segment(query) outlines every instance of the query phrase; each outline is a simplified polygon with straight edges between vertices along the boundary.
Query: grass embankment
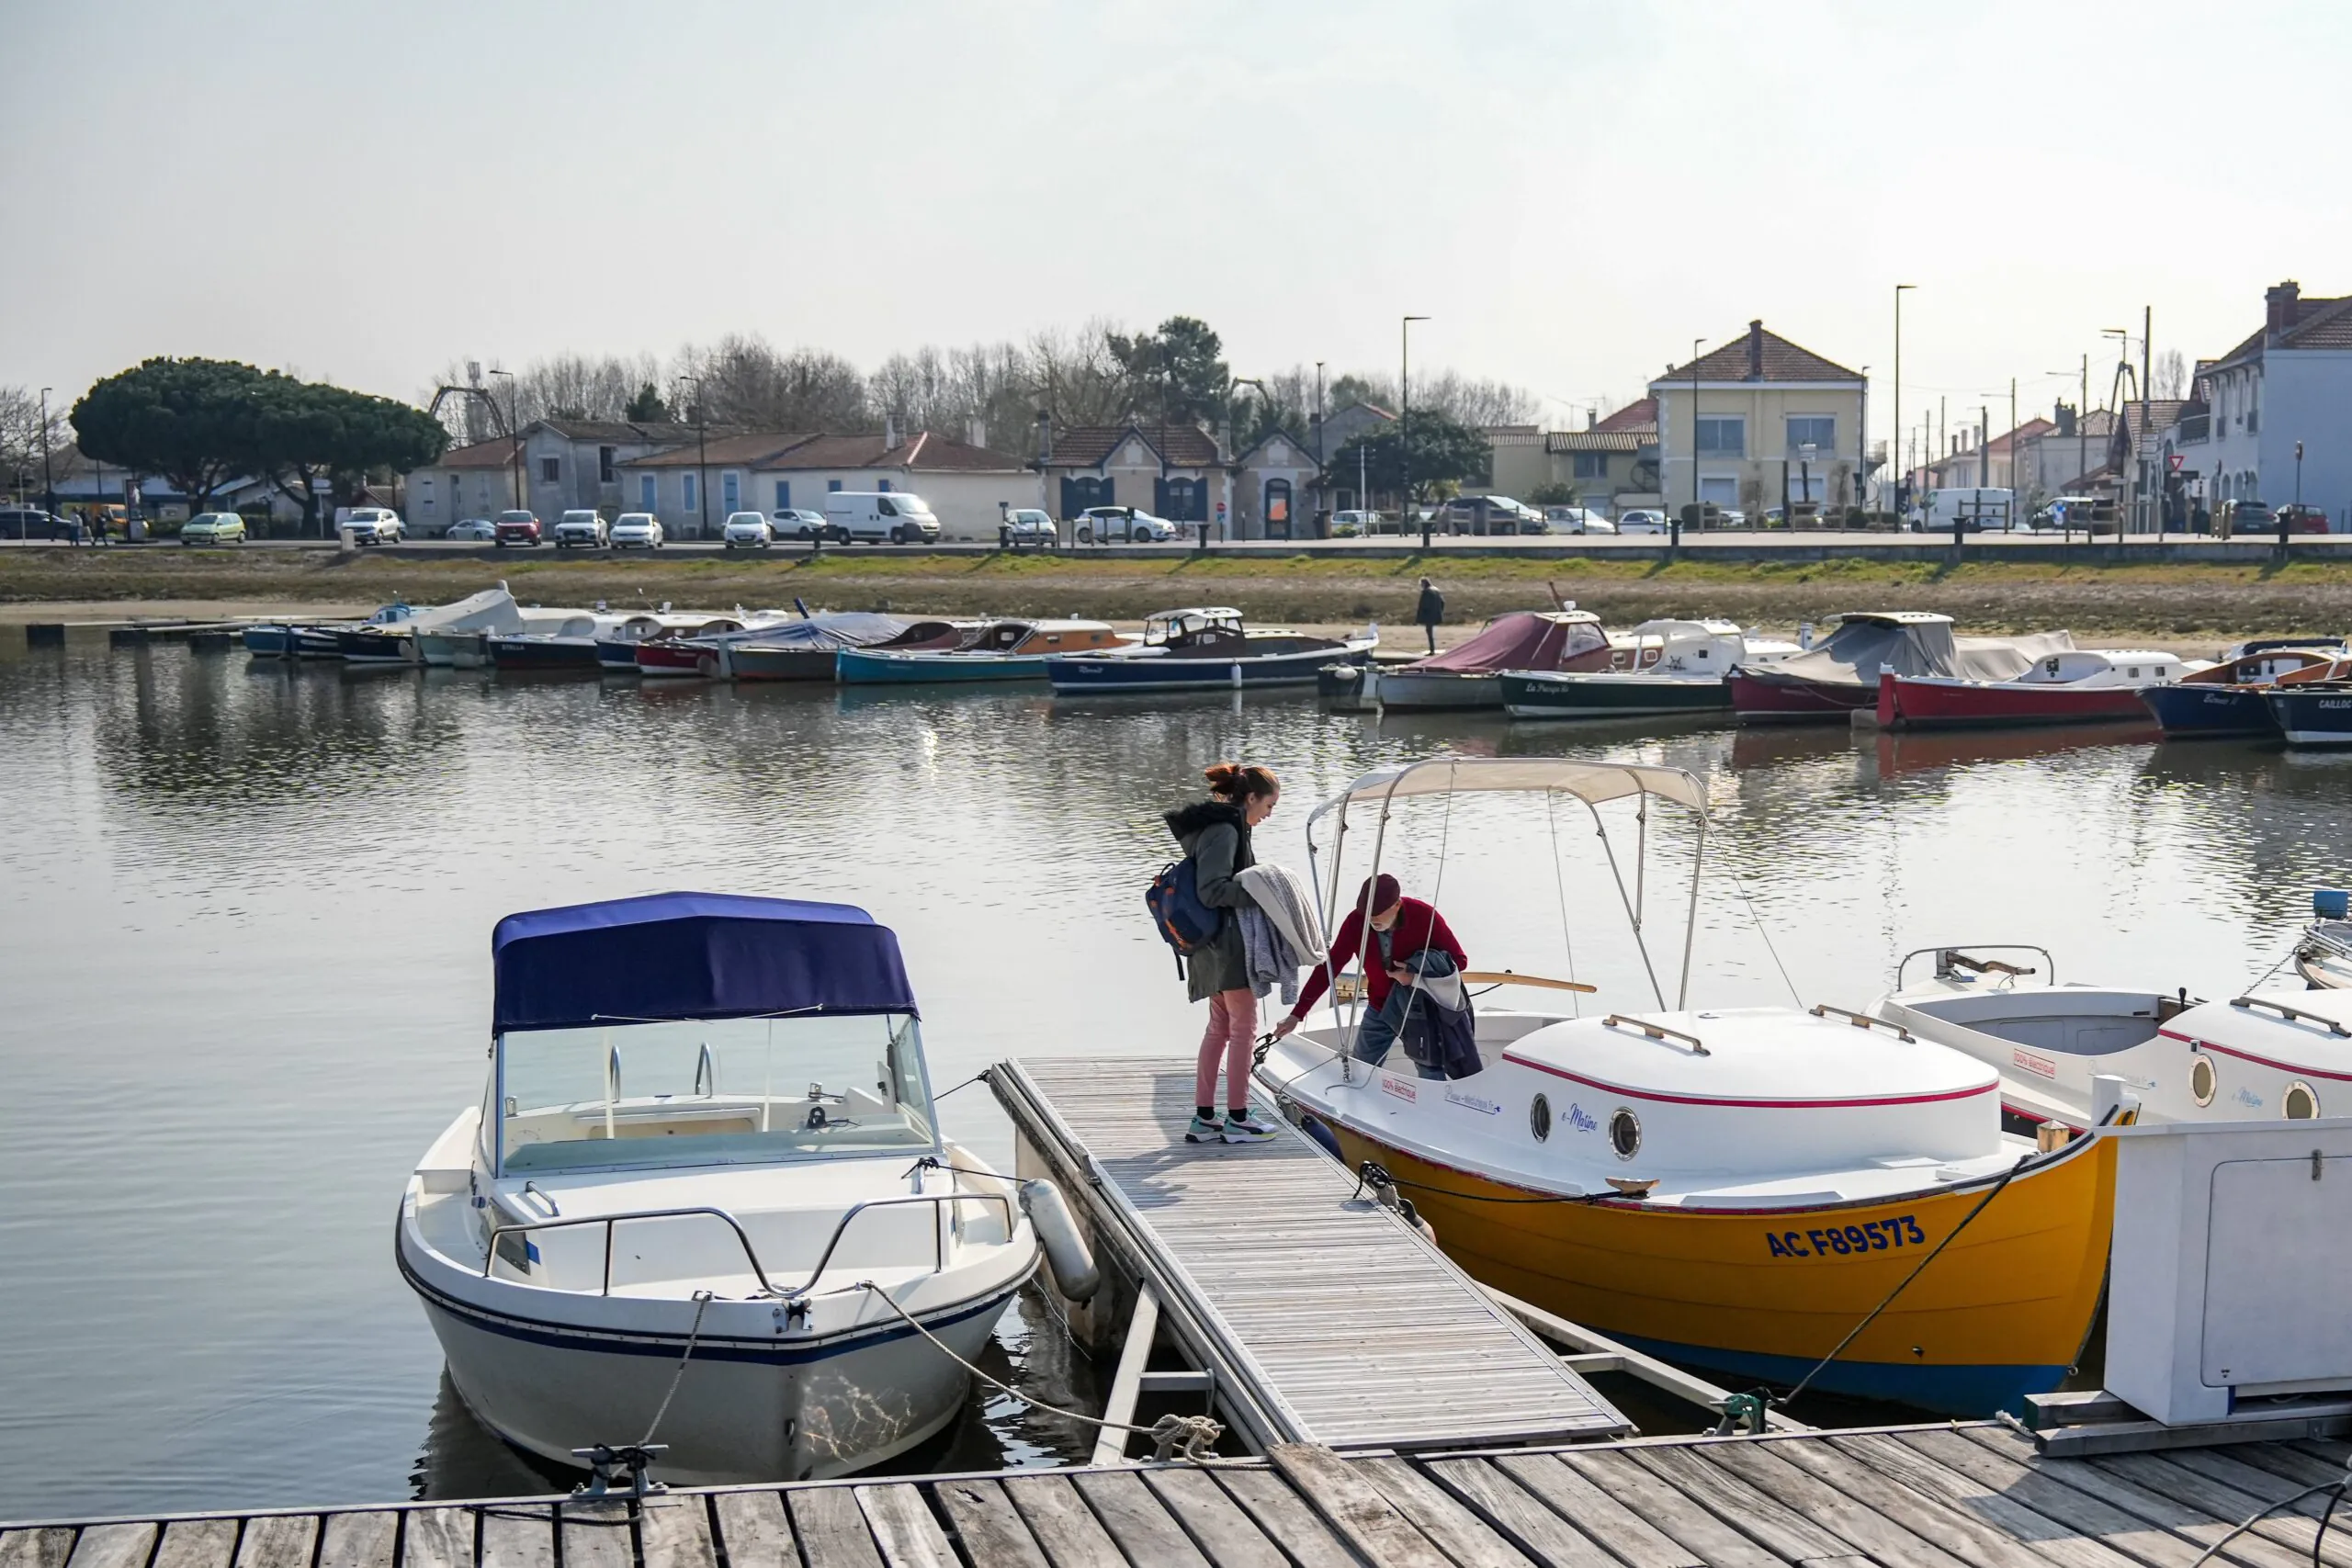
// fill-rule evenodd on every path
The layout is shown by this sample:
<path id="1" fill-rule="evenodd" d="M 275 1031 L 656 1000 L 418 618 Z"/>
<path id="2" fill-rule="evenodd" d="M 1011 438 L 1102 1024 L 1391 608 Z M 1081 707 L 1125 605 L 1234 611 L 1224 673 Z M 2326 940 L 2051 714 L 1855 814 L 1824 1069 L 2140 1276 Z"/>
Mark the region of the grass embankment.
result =
<path id="1" fill-rule="evenodd" d="M 0 602 L 191 601 L 444 602 L 504 579 L 526 602 L 558 604 L 674 603 L 683 608 L 781 605 L 798 596 L 813 607 L 923 613 L 1089 615 L 1125 621 L 1182 604 L 1232 603 L 1260 623 L 1408 623 L 1419 576 L 1435 578 L 1456 624 L 1547 602 L 1547 585 L 1616 626 L 1662 615 L 1712 615 L 1773 629 L 1856 608 L 1908 608 L 1950 613 L 1965 630 L 1991 632 L 2066 626 L 2081 634 L 2232 637 L 2277 632 L 2340 630 L 2352 614 L 2352 565 L 2233 566 L 2186 564 L 2117 567 L 1871 561 L 1708 563 L 1430 557 L 1386 559 L 1221 557 L 1136 560 L 1037 555 L 967 557 L 830 554 L 814 562 L 774 558 L 560 558 L 542 556 L 424 559 L 304 551 L 54 550 L 0 551 Z"/>

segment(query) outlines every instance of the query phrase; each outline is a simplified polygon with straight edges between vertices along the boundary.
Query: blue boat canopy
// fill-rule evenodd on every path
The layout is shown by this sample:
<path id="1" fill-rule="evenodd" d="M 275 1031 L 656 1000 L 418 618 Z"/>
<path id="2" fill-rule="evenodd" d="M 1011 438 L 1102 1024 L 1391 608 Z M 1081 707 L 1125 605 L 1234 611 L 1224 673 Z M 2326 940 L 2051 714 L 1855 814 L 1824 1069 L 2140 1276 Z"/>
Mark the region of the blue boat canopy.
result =
<path id="1" fill-rule="evenodd" d="M 640 1021 L 802 1014 L 917 1013 L 894 933 L 861 908 L 845 905 L 703 893 L 679 892 L 513 914 L 497 923 L 492 940 L 495 977 L 493 1032 L 564 1029 Z"/>

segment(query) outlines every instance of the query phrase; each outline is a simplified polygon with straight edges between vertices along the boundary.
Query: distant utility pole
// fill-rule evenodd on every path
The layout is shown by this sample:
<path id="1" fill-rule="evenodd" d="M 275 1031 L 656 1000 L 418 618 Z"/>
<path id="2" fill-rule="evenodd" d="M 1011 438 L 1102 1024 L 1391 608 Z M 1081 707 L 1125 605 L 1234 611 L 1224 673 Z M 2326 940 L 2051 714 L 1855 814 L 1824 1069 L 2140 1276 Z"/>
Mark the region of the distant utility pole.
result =
<path id="1" fill-rule="evenodd" d="M 1402 317 L 1400 328 L 1401 351 L 1400 368 L 1400 469 L 1401 502 L 1409 515 L 1412 504 L 1409 474 L 1409 327 L 1413 322 L 1430 319 L 1427 316 L 1407 315 Z M 1422 548 L 1425 553 L 1430 548 L 1430 518 L 1425 515 L 1422 519 Z"/>
<path id="2" fill-rule="evenodd" d="M 1904 433 L 1901 418 L 1901 320 L 1902 293 L 1917 288 L 1914 285 L 1899 284 L 1894 287 L 1894 340 L 1893 417 L 1888 427 L 1900 438 Z M 1901 523 L 1900 517 L 1908 486 L 1907 466 L 1905 475 L 1898 480 L 1895 502 L 1898 527 Z"/>
<path id="3" fill-rule="evenodd" d="M 707 414 L 703 395 L 704 377 L 683 375 L 676 378 L 680 383 L 692 382 L 696 388 L 694 412 L 698 452 L 696 497 L 698 516 L 697 538 L 707 536 L 708 517 L 707 444 Z"/>
<path id="4" fill-rule="evenodd" d="M 40 436 L 44 486 L 44 511 L 54 517 L 56 511 L 56 501 L 51 458 L 48 400 L 53 389 L 45 387 L 40 389 Z M 29 530 L 20 530 L 20 537 L 29 538 Z"/>
<path id="5" fill-rule="evenodd" d="M 1691 517 L 1703 532 L 1704 525 L 1703 502 L 1702 499 L 1699 466 L 1699 413 L 1701 395 L 1699 364 L 1703 339 L 1694 339 L 1690 364 L 1692 400 L 1691 418 L 1692 469 L 1693 483 Z M 1669 511 L 1670 549 L 1679 552 L 1682 523 L 1679 515 Z"/>
<path id="6" fill-rule="evenodd" d="M 501 369 L 492 369 L 488 372 L 491 376 L 506 378 L 509 382 L 509 408 L 506 422 L 511 451 L 510 465 L 513 495 L 512 505 L 516 511 L 524 508 L 520 457 L 522 449 L 521 435 L 517 422 L 517 397 L 514 373 Z"/>

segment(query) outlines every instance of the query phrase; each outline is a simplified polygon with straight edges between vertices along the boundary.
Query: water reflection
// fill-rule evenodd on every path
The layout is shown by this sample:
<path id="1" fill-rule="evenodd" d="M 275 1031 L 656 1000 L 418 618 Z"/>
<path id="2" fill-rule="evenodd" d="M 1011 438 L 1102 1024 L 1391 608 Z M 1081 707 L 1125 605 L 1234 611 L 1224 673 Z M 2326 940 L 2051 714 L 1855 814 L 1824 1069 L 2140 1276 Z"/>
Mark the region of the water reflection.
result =
<path id="1" fill-rule="evenodd" d="M 2338 885 L 2352 762 L 2232 742 L 2155 746 L 2114 731 L 1859 738 L 1840 728 L 1511 725 L 1480 715 L 1328 715 L 1303 697 L 1233 693 L 1057 702 L 1035 689 L 864 691 L 279 666 L 161 648 L 119 653 L 80 646 L 0 656 L 1 966 L 9 1012 L 0 1051 L 0 1516 L 382 1499 L 537 1490 L 545 1481 L 472 1423 L 446 1387 L 433 1339 L 389 1260 L 392 1203 L 418 1154 L 481 1086 L 491 924 L 512 909 L 686 886 L 857 901 L 899 930 L 924 1009 L 933 1081 L 951 1085 L 1004 1055 L 1065 1052 L 1141 1056 L 1189 1051 L 1200 1024 L 1139 909 L 1143 885 L 1174 852 L 1159 813 L 1196 793 L 1205 762 L 1234 756 L 1272 766 L 1286 790 L 1259 852 L 1304 867 L 1303 825 L 1313 803 L 1363 769 L 1428 752 L 1595 756 L 1673 763 L 1702 776 L 1713 808 L 1695 930 L 1694 1000 L 1867 1003 L 1904 952 L 1941 941 L 2040 942 L 2067 975 L 2215 994 L 2253 978 L 2289 947 L 2311 885 Z M 1589 823 L 1529 798 L 1400 806 L 1383 857 L 1419 895 L 1437 897 L 1476 961 L 1596 981 L 1608 1006 L 1650 995 Z M 966 1468 L 1084 1453 L 1087 1431 L 990 1392 L 915 1462 Z M 1001 1324 L 989 1365 L 1046 1404 L 1094 1400 L 1094 1372 L 1026 1297 Z M 1657 810 L 1645 905 L 1661 974 L 1678 966 L 1692 825 Z M 977 1089 L 947 1101 L 949 1131 L 991 1159 L 1010 1161 L 1010 1130 Z"/>

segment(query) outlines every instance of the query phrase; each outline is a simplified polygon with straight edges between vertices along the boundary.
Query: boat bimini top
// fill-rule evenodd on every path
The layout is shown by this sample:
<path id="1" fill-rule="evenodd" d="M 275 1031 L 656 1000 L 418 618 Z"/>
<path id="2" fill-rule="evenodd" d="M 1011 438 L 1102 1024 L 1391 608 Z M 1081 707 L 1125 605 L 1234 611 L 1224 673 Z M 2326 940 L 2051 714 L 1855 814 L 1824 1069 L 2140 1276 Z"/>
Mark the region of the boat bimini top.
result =
<path id="1" fill-rule="evenodd" d="M 1373 861 L 1366 886 L 1377 875 L 1393 803 L 1402 798 L 1476 793 L 1558 793 L 1582 801 L 1590 812 L 1659 1007 L 1667 1005 L 1644 935 L 1648 803 L 1654 797 L 1687 807 L 1697 820 L 1677 1008 L 1687 1005 L 1690 967 L 1707 823 L 1707 798 L 1703 784 L 1689 771 L 1667 766 L 1561 758 L 1499 758 L 1444 756 L 1383 766 L 1361 776 L 1312 811 L 1306 827 L 1311 876 L 1323 890 L 1325 927 L 1335 930 L 1339 918 L 1340 863 L 1351 805 L 1377 805 Z M 1629 890 L 1599 806 L 1630 798 L 1639 800 L 1634 887 Z M 1326 815 L 1337 813 L 1328 886 L 1317 869 L 1317 825 Z"/>

